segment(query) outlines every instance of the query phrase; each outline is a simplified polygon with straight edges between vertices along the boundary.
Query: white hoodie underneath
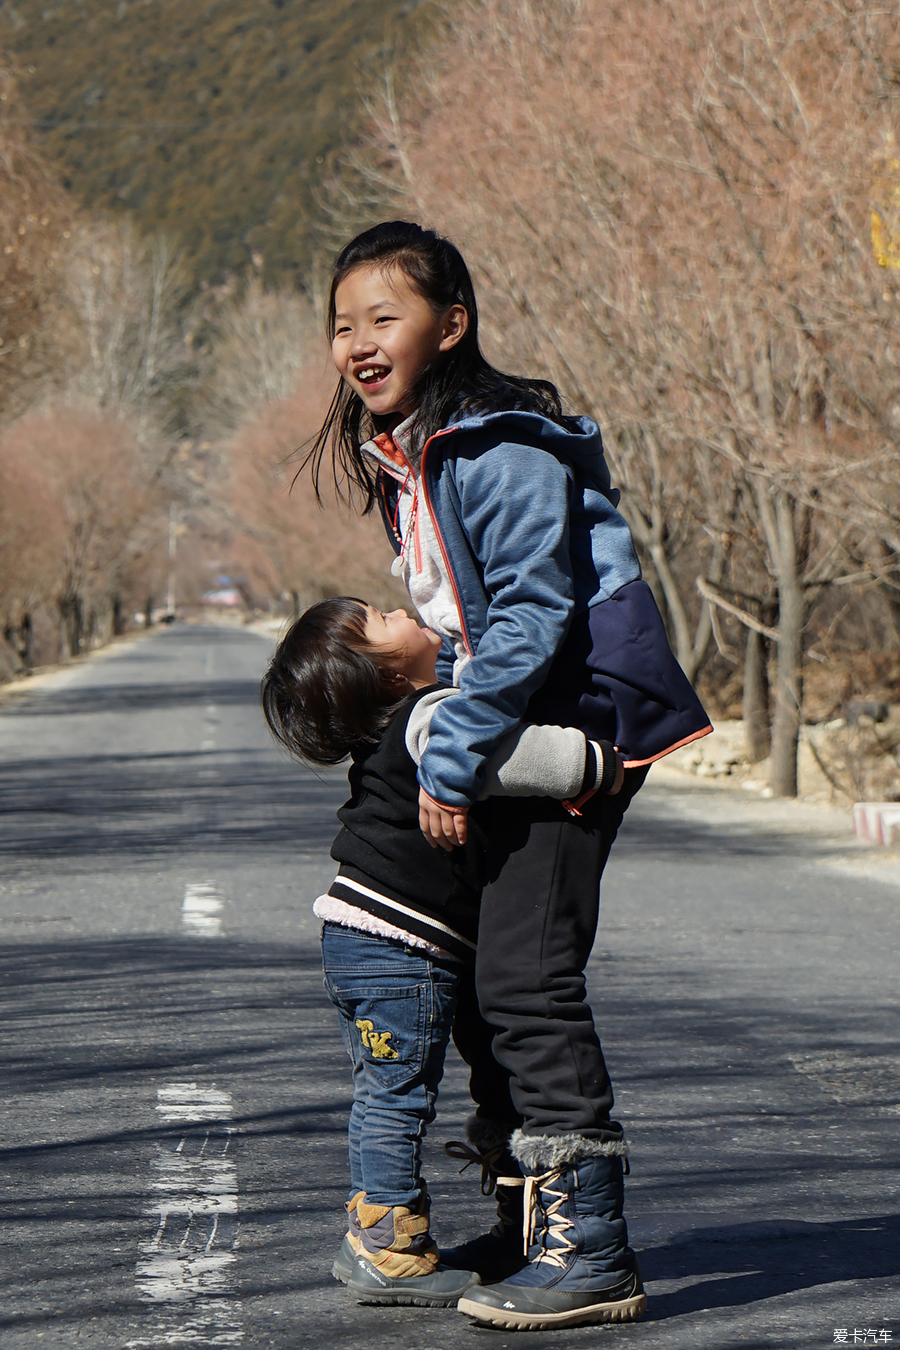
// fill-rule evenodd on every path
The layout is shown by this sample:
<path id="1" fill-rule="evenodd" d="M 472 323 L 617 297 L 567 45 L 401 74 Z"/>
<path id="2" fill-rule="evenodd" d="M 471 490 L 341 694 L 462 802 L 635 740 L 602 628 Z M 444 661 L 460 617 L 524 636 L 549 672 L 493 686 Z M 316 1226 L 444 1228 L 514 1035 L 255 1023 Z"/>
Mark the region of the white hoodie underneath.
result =
<path id="1" fill-rule="evenodd" d="M 435 526 L 425 496 L 409 461 L 413 417 L 409 416 L 392 434 L 395 443 L 407 459 L 406 466 L 390 458 L 373 439 L 361 448 L 401 485 L 396 526 L 403 541 L 399 573 L 406 586 L 412 602 L 425 626 L 450 641 L 456 655 L 451 682 L 458 687 L 462 670 L 471 658 L 466 648 L 452 583 L 445 566 Z"/>

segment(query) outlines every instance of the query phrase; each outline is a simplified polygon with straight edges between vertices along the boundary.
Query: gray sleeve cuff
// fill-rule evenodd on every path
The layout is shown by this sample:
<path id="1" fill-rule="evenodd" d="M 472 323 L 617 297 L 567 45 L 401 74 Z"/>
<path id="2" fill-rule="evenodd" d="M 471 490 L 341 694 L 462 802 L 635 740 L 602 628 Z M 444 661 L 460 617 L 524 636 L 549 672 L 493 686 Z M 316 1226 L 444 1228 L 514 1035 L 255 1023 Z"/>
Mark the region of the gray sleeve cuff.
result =
<path id="1" fill-rule="evenodd" d="M 543 795 L 563 800 L 581 794 L 585 776 L 586 758 L 586 740 L 583 733 L 574 728 L 529 725 L 525 723 L 507 735 L 487 762 L 480 799 L 493 795 L 522 796 Z"/>

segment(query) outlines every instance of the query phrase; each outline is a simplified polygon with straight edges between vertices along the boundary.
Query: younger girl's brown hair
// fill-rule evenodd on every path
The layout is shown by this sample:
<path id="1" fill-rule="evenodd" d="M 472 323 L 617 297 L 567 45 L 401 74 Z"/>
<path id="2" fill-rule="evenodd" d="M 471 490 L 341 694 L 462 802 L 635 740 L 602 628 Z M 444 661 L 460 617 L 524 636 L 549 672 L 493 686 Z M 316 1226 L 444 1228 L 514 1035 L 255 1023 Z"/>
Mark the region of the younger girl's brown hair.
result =
<path id="1" fill-rule="evenodd" d="M 291 754 L 306 762 L 323 766 L 337 764 L 359 743 L 377 741 L 402 699 L 397 697 L 396 683 L 372 653 L 365 636 L 366 605 L 353 597 L 334 597 L 315 604 L 296 621 L 279 644 L 261 684 L 263 714 L 273 735 Z"/>

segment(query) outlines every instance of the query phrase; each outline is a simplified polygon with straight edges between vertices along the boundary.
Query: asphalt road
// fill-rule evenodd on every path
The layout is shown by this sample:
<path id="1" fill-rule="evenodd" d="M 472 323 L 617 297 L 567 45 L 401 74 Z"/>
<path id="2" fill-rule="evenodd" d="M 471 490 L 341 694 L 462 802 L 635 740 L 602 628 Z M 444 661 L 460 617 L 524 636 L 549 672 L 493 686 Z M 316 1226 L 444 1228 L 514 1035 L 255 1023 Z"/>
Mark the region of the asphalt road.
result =
<path id="1" fill-rule="evenodd" d="M 852 845 L 844 819 L 652 778 L 632 810 L 605 884 L 602 926 L 590 971 L 595 1005 L 632 1148 L 627 1210 L 651 1300 L 641 1325 L 521 1334 L 474 1329 L 458 1313 L 358 1307 L 328 1275 L 341 1232 L 348 1075 L 335 1019 L 322 991 L 311 902 L 332 876 L 327 854 L 345 781 L 340 769 L 317 777 L 288 763 L 269 744 L 255 698 L 269 643 L 253 632 L 181 626 L 118 646 L 0 703 L 0 902 L 2 1029 L 0 1344 L 3 1350 L 235 1345 L 247 1350 L 446 1350 L 475 1347 L 818 1347 L 900 1340 L 900 1041 L 897 1024 L 900 905 L 897 869 Z M 438 1147 L 461 1133 L 466 1111 L 465 1077 L 455 1059 L 449 1066 L 427 1160 L 437 1230 L 446 1242 L 490 1224 L 490 1204 Z"/>

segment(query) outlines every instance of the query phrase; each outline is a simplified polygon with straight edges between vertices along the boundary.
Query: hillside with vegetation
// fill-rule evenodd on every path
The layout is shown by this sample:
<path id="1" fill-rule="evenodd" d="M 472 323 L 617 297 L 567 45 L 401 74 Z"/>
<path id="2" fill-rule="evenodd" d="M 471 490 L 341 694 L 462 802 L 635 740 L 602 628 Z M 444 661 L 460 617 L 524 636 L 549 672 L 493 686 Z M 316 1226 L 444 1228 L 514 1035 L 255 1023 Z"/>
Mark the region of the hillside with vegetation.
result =
<path id="1" fill-rule="evenodd" d="M 352 135 L 360 113 L 359 81 L 368 64 L 377 71 L 379 49 L 401 43 L 414 30 L 419 0 L 372 0 L 362 8 L 345 0 L 123 0 L 8 0 L 0 6 L 0 49 L 11 53 L 19 65 L 22 97 L 38 145 L 81 207 L 128 213 L 143 233 L 165 232 L 183 250 L 199 281 L 215 282 L 253 266 L 272 285 L 303 277 L 322 238 L 323 223 L 316 193 L 333 155 Z"/>

